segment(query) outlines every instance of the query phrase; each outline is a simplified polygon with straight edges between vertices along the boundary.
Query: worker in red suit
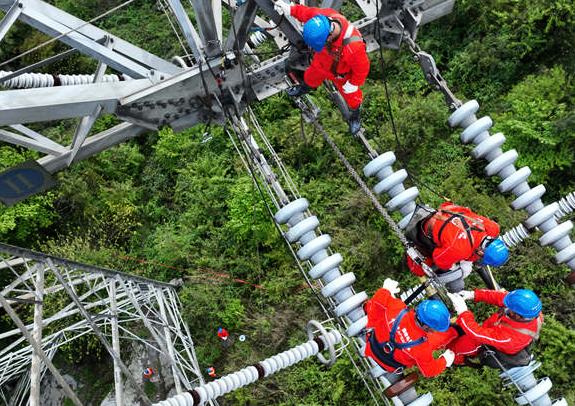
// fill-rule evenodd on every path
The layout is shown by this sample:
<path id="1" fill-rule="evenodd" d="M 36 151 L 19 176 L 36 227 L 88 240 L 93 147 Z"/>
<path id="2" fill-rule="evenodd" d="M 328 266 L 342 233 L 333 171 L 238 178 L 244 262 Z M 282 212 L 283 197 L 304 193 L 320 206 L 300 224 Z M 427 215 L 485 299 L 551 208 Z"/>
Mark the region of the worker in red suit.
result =
<path id="1" fill-rule="evenodd" d="M 364 306 L 368 319 L 367 328 L 375 328 L 372 332 L 368 333 L 365 354 L 373 359 L 384 369 L 391 372 L 401 372 L 406 368 L 410 368 L 416 365 L 424 376 L 429 377 L 438 375 L 447 367 L 451 366 L 455 356 L 453 352 L 448 350 L 437 359 L 433 358 L 433 351 L 442 347 L 457 337 L 457 333 L 450 325 L 450 315 L 448 310 L 442 302 L 434 300 L 426 300 L 419 304 L 415 311 L 407 309 L 405 303 L 393 296 L 399 292 L 398 283 L 390 279 L 385 279 L 384 284 Z"/>
<path id="2" fill-rule="evenodd" d="M 348 123 L 352 134 L 357 133 L 361 127 L 361 104 L 364 97 L 360 87 L 365 81 L 370 69 L 370 64 L 366 51 L 366 46 L 360 33 L 345 17 L 333 9 L 309 7 L 301 5 L 292 6 L 282 0 L 277 0 L 274 6 L 279 15 L 291 16 L 304 23 L 303 32 L 304 41 L 316 52 L 311 63 L 305 72 L 303 82 L 287 91 L 288 95 L 295 97 L 300 96 L 319 86 L 326 79 L 332 80 L 350 108 Z"/>
<path id="3" fill-rule="evenodd" d="M 541 301 L 533 291 L 524 289 L 515 290 L 511 292 L 491 290 L 481 290 L 477 289 L 473 291 L 462 291 L 449 295 L 459 316 L 456 323 L 464 335 L 449 343 L 448 348 L 455 352 L 454 364 L 466 364 L 466 358 L 475 356 L 479 354 L 483 344 L 487 345 L 499 359 L 509 363 L 506 367 L 525 365 L 529 363 L 531 358 L 529 353 L 519 354 L 524 350 L 534 341 L 538 338 L 543 319 L 541 312 L 542 306 Z M 479 325 L 476 321 L 472 312 L 468 310 L 465 300 L 470 300 L 491 304 L 502 308 L 499 312 L 495 313 Z M 486 359 L 488 365 L 498 367 L 492 364 L 492 358 Z"/>
<path id="4" fill-rule="evenodd" d="M 207 367 L 206 373 L 207 371 L 208 375 L 214 378 L 216 377 L 215 368 L 213 367 L 209 367 L 208 369 Z"/>
<path id="5" fill-rule="evenodd" d="M 411 240 L 426 258 L 427 266 L 435 265 L 440 272 L 453 269 L 454 265 L 462 269 L 464 278 L 468 276 L 472 269 L 472 263 L 480 258 L 483 265 L 500 266 L 504 264 L 508 257 L 508 250 L 502 240 L 495 238 L 499 233 L 499 225 L 490 219 L 474 213 L 468 208 L 455 205 L 450 202 L 446 202 L 436 211 L 426 206 L 417 209 L 406 229 L 406 237 Z M 408 256 L 408 266 L 418 276 L 424 275 L 423 269 Z"/>
<path id="6" fill-rule="evenodd" d="M 218 337 L 224 341 L 226 341 L 228 339 L 229 333 L 223 328 L 219 328 L 218 331 Z"/>

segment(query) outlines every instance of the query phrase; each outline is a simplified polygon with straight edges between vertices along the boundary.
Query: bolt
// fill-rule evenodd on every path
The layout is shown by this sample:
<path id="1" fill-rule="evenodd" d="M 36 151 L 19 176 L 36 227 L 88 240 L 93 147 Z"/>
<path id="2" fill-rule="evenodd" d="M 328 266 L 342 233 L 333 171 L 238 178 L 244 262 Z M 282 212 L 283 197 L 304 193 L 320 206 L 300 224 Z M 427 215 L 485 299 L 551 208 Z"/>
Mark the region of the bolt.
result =
<path id="1" fill-rule="evenodd" d="M 156 72 L 152 69 L 151 71 L 150 69 L 150 75 L 152 75 L 152 77 L 155 73 Z"/>
<path id="2" fill-rule="evenodd" d="M 170 118 L 170 114 L 169 113 L 165 113 L 164 116 L 167 120 L 168 119 Z"/>

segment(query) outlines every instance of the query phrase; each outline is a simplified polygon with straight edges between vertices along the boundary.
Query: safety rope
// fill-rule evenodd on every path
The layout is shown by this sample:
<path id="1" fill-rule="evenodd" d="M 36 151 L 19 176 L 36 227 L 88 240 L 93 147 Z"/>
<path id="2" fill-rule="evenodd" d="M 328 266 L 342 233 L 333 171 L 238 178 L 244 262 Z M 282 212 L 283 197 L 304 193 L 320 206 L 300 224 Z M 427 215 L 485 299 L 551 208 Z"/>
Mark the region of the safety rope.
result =
<path id="1" fill-rule="evenodd" d="M 440 295 L 442 299 L 446 304 L 451 303 L 447 295 L 448 292 L 444 284 L 438 277 L 434 270 L 426 264 L 422 255 L 412 245 L 406 238 L 402 231 L 389 214 L 346 158 L 316 119 L 311 120 L 314 125 L 342 162 L 348 171 L 363 191 L 368 197 L 398 237 L 406 249 L 409 256 L 417 263 L 421 265 L 425 273 L 431 280 L 431 282 Z"/>

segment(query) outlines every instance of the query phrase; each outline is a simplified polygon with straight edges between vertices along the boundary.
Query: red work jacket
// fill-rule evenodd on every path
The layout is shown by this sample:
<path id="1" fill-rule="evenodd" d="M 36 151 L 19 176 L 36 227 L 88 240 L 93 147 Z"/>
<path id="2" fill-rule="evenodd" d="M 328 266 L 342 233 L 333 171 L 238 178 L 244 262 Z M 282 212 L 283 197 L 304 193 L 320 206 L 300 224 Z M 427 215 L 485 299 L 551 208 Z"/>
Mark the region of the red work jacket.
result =
<path id="1" fill-rule="evenodd" d="M 332 72 L 332 67 L 334 60 L 334 55 L 341 53 L 341 58 L 337 66 L 336 72 L 339 77 L 345 76 L 351 84 L 360 87 L 364 82 L 369 72 L 370 64 L 363 41 L 358 41 L 342 46 L 343 39 L 353 36 L 361 36 L 358 30 L 344 17 L 335 10 L 328 8 L 324 9 L 299 5 L 295 5 L 291 7 L 291 15 L 298 20 L 303 23 L 320 14 L 332 19 L 337 20 L 341 23 L 342 29 L 338 38 L 332 42 L 330 46 L 326 45 L 321 52 L 315 54 L 309 67 L 306 71 L 305 80 L 308 85 L 312 87 L 317 87 L 326 79 L 334 80 L 335 76 Z"/>
<path id="2" fill-rule="evenodd" d="M 453 339 L 457 337 L 457 333 L 451 328 L 446 332 L 440 332 L 428 333 L 417 326 L 414 311 L 410 310 L 400 321 L 395 337 L 396 343 L 404 343 L 417 340 L 422 337 L 427 337 L 426 341 L 416 346 L 400 350 L 396 348 L 393 359 L 409 368 L 417 365 L 421 373 L 427 377 L 438 375 L 446 368 L 446 360 L 442 357 L 433 359 L 433 351 L 444 346 Z M 377 341 L 381 343 L 389 340 L 390 332 L 396 317 L 406 306 L 400 299 L 393 298 L 388 290 L 381 288 L 375 294 L 373 298 L 366 303 L 364 308 L 368 317 L 367 328 L 374 327 L 374 331 Z M 369 341 L 367 341 L 365 355 L 375 360 L 380 366 L 388 371 L 395 371 L 393 368 L 379 361 L 371 349 Z"/>
<path id="3" fill-rule="evenodd" d="M 424 225 L 424 230 L 429 237 L 432 238 L 437 246 L 434 250 L 432 255 L 434 263 L 440 268 L 446 270 L 450 269 L 454 263 L 463 260 L 474 262 L 478 257 L 475 251 L 480 245 L 485 236 L 496 237 L 499 233 L 499 225 L 491 220 L 487 218 L 474 213 L 468 208 L 454 205 L 450 202 L 446 202 L 441 205 L 437 213 L 432 216 Z M 443 210 L 464 215 L 463 219 L 441 211 Z M 430 223 L 434 223 L 431 227 L 432 231 L 432 235 L 428 234 Z M 464 221 L 469 227 L 469 231 L 464 230 L 465 224 L 461 222 Z"/>
<path id="4" fill-rule="evenodd" d="M 543 319 L 541 314 L 535 319 L 525 323 L 514 321 L 500 312 L 495 313 L 486 320 L 480 326 L 475 320 L 474 316 L 470 311 L 466 311 L 459 316 L 457 323 L 466 333 L 470 337 L 474 339 L 479 343 L 487 344 L 494 347 L 500 351 L 507 354 L 516 354 L 531 343 L 534 338 L 527 334 L 521 333 L 515 329 L 526 329 L 538 335 Z M 480 290 L 478 288 L 475 292 L 475 302 L 483 302 L 501 307 L 505 307 L 503 303 L 503 298 L 510 292 L 489 290 Z"/>

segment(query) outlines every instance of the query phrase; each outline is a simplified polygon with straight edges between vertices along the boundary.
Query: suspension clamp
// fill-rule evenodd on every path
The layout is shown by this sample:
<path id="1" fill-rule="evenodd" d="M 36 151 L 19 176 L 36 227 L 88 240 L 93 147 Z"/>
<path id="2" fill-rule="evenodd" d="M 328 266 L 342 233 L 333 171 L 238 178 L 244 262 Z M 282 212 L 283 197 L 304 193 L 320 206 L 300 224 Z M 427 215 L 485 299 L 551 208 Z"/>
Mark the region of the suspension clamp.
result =
<path id="1" fill-rule="evenodd" d="M 449 109 L 452 112 L 458 109 L 463 104 L 460 100 L 456 98 L 447 85 L 447 83 L 442 76 L 437 67 L 433 57 L 429 54 L 421 50 L 419 46 L 410 38 L 406 36 L 405 40 L 414 56 L 414 60 L 419 63 L 424 74 L 426 81 L 436 89 L 442 92 L 444 96 Z"/>

